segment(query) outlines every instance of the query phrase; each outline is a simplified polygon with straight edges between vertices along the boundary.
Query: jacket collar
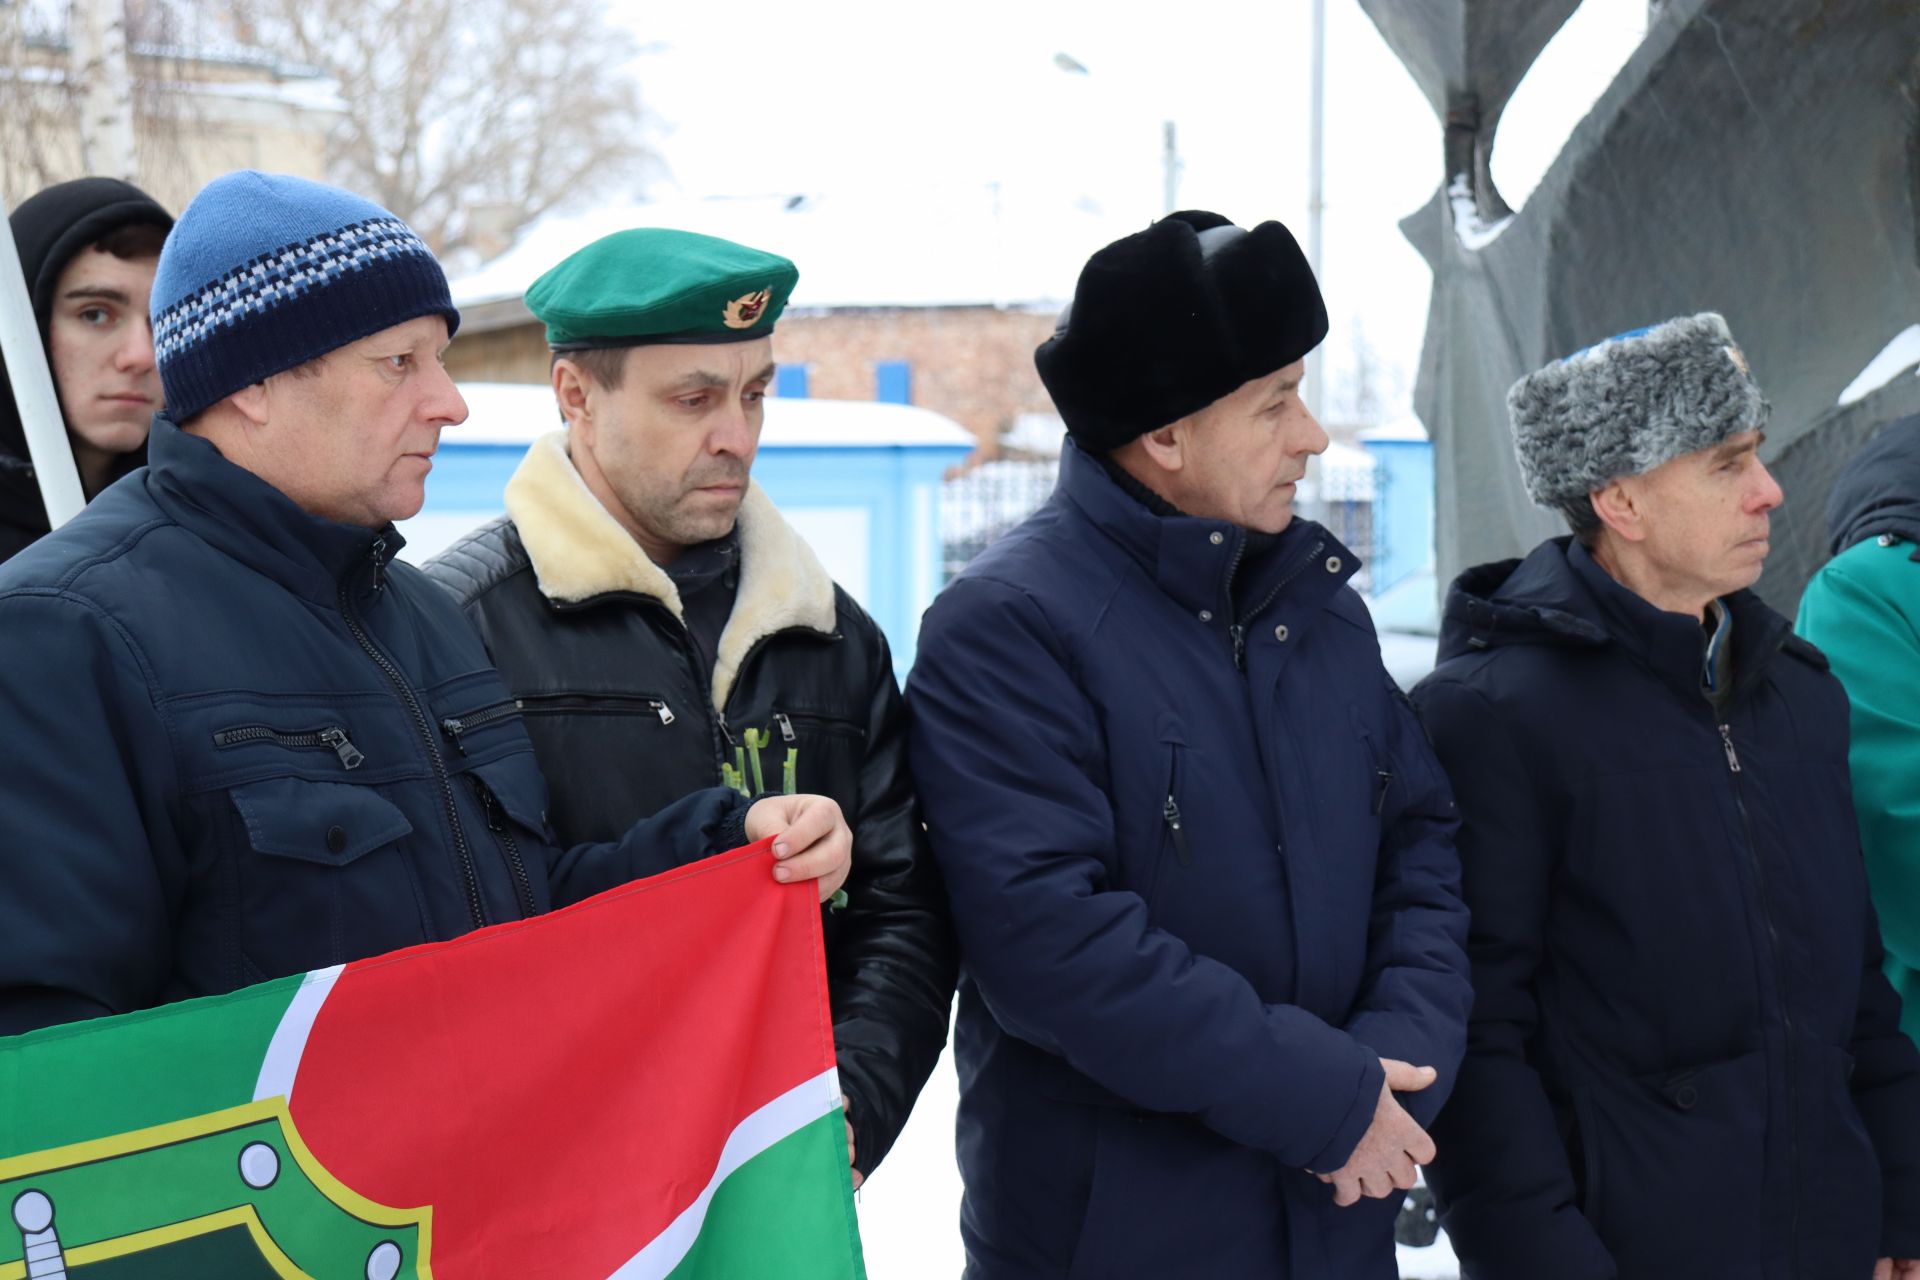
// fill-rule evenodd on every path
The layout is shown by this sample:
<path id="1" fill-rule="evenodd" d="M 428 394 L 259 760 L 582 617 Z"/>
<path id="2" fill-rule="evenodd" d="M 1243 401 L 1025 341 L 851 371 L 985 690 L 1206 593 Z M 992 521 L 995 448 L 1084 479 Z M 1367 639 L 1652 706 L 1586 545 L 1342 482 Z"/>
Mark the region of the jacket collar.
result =
<path id="1" fill-rule="evenodd" d="M 8 524 L 35 538 L 50 532 L 50 522 L 47 517 L 35 468 L 24 452 L 9 452 L 4 443 L 0 441 L 0 523 Z M 115 457 L 108 470 L 105 485 L 110 485 L 147 464 L 147 450 L 143 447 Z M 5 394 L 4 370 L 0 370 L 0 396 Z M 0 409 L 11 409 L 10 403 Z"/>
<path id="2" fill-rule="evenodd" d="M 1574 542 L 1565 554 L 1568 565 L 1587 587 L 1605 617 L 1603 625 L 1647 667 L 1679 690 L 1691 695 L 1701 694 L 1707 638 L 1701 619 L 1661 609 L 1619 583 L 1596 562 L 1586 548 Z M 1794 642 L 1788 622 L 1747 588 L 1722 598 L 1732 620 L 1731 641 L 1732 696 L 1738 696 L 1759 678 L 1775 653 L 1790 643 L 1798 655 L 1825 669 L 1825 658 L 1803 642 Z"/>
<path id="3" fill-rule="evenodd" d="M 154 418 L 148 446 L 148 489 L 166 516 L 229 556 L 306 599 L 329 608 L 337 607 L 341 583 L 373 563 L 384 567 L 405 542 L 391 524 L 376 531 L 311 515 L 263 479 L 227 460 L 209 441 L 182 431 L 163 413 Z M 369 573 L 365 582 L 370 588 L 376 579 Z"/>
<path id="4" fill-rule="evenodd" d="M 593 496 L 569 458 L 565 429 L 537 439 L 505 488 L 505 506 L 517 529 L 543 596 L 557 608 L 582 607 L 611 595 L 637 595 L 656 600 L 683 623 L 685 611 L 676 585 Z M 836 634 L 837 608 L 834 583 L 809 546 L 794 531 L 756 484 L 750 482 L 739 511 L 740 577 L 734 606 L 716 649 L 712 693 L 715 707 L 723 707 L 745 657 L 761 639 L 788 628 L 802 628 L 830 636 Z"/>
<path id="5" fill-rule="evenodd" d="M 1314 592 L 1319 603 L 1352 576 L 1359 561 L 1320 524 L 1296 517 L 1277 538 L 1259 540 L 1261 549 L 1252 550 L 1250 531 L 1227 521 L 1187 515 L 1169 507 L 1173 514 L 1160 514 L 1124 490 L 1101 463 L 1069 439 L 1062 450 L 1059 490 L 1148 573 L 1158 588 L 1190 613 L 1208 613 L 1222 629 L 1233 623 L 1236 595 L 1243 611 L 1270 601 L 1277 591 L 1296 579 L 1305 559 L 1317 556 L 1331 571 L 1299 576 L 1300 592 Z M 1304 594 L 1289 597 L 1304 602 Z"/>
<path id="6" fill-rule="evenodd" d="M 1449 590 L 1439 655 L 1442 662 L 1471 650 L 1518 644 L 1571 645 L 1581 647 L 1618 646 L 1685 697 L 1700 694 L 1707 635 L 1698 619 L 1658 608 L 1612 578 L 1579 543 L 1565 536 L 1543 542 L 1524 560 L 1482 565 L 1462 573 Z M 1792 636 L 1787 622 L 1750 590 L 1740 590 L 1723 599 L 1732 616 L 1732 664 L 1735 695 L 1760 678 L 1773 654 L 1783 648 L 1824 670 L 1827 662 L 1814 648 Z"/>

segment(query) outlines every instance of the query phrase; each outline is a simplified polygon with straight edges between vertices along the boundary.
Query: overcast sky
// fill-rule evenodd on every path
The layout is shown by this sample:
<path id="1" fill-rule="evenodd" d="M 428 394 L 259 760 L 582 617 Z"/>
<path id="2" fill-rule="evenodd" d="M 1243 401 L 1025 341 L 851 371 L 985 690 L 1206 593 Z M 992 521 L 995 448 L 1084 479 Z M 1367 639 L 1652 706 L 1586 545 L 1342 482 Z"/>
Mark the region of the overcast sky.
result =
<path id="1" fill-rule="evenodd" d="M 981 0 L 942 6 L 851 0 L 809 5 L 753 0 L 701 5 L 678 0 L 613 0 L 615 16 L 653 50 L 638 62 L 644 97 L 662 124 L 654 139 L 670 170 L 664 189 L 690 195 L 873 192 L 876 199 L 994 188 L 1009 202 L 1077 201 L 1135 227 L 1159 215 L 1162 195 L 1160 121 L 1175 120 L 1181 158 L 1180 205 L 1214 209 L 1245 225 L 1278 217 L 1306 243 L 1310 101 L 1309 0 L 1211 0 L 1206 5 L 1137 7 L 1083 0 Z M 1354 0 L 1328 0 L 1324 287 L 1332 317 L 1329 380 L 1351 367 L 1354 334 L 1362 331 L 1398 392 L 1389 409 L 1405 411 L 1425 323 L 1430 273 L 1396 227 L 1441 181 L 1440 128 L 1431 109 Z M 1495 155 L 1496 181 L 1516 208 L 1645 31 L 1646 0 L 1588 0 L 1542 57 L 1508 109 Z M 871 246 L 874 253 L 937 254 L 942 250 L 904 218 L 895 242 Z M 1085 75 L 1061 70 L 1054 55 L 1065 54 L 1088 69 Z"/>

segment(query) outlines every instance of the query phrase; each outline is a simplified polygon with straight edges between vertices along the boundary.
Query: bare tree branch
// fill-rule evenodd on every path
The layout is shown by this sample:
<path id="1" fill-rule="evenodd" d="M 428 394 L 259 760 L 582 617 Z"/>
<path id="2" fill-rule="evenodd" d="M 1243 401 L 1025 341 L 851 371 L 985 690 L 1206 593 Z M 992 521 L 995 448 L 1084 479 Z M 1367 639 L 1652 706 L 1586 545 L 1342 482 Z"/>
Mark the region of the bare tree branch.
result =
<path id="1" fill-rule="evenodd" d="M 328 141 L 331 178 L 373 197 L 409 221 L 437 252 L 447 254 L 475 248 L 477 208 L 509 230 L 570 199 L 632 187 L 658 161 L 641 139 L 646 122 L 629 68 L 636 52 L 631 40 L 607 23 L 601 0 L 222 0 L 203 0 L 218 5 L 235 37 L 319 70 L 335 80 L 347 109 Z"/>

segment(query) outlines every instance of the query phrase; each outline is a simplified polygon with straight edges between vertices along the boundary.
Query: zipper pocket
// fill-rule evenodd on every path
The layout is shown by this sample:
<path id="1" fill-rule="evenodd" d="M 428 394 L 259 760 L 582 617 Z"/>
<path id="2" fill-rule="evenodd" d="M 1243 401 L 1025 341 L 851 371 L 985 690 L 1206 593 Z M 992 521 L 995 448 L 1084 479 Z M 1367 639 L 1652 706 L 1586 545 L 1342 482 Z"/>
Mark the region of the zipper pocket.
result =
<path id="1" fill-rule="evenodd" d="M 546 695 L 531 695 L 515 700 L 515 707 L 526 715 L 606 715 L 636 714 L 642 709 L 652 712 L 663 726 L 672 726 L 678 718 L 665 700 L 651 695 L 608 694 L 597 695 L 550 694 Z"/>
<path id="2" fill-rule="evenodd" d="M 497 797 L 484 780 L 474 775 L 469 775 L 473 789 L 482 809 L 484 820 L 489 830 L 494 833 L 514 879 L 516 895 L 520 903 L 523 919 L 536 914 L 529 877 L 518 845 L 512 834 L 510 823 Z"/>
<path id="3" fill-rule="evenodd" d="M 1352 726 L 1373 775 L 1371 814 L 1376 817 L 1382 815 L 1394 778 L 1393 772 L 1385 766 L 1381 754 L 1376 748 L 1373 736 L 1357 705 L 1350 705 L 1349 709 Z"/>
<path id="4" fill-rule="evenodd" d="M 217 731 L 212 735 L 216 747 L 227 748 L 263 741 L 290 748 L 303 749 L 325 748 L 333 750 L 345 769 L 351 770 L 360 766 L 366 757 L 351 742 L 343 727 L 330 726 L 308 731 L 282 731 L 263 725 L 249 725 Z"/>
<path id="5" fill-rule="evenodd" d="M 1163 806 L 1163 818 L 1170 832 L 1174 844 L 1176 856 L 1182 866 L 1190 867 L 1192 863 L 1191 852 L 1180 809 L 1173 795 L 1168 795 Z"/>
<path id="6" fill-rule="evenodd" d="M 517 700 L 503 701 L 460 716 L 445 717 L 440 722 L 440 728 L 459 755 L 466 755 L 465 748 L 461 740 L 462 736 L 520 713 L 522 704 Z"/>
<path id="7" fill-rule="evenodd" d="M 771 716 L 782 735 L 783 741 L 790 744 L 798 740 L 796 726 L 805 727 L 815 732 L 835 736 L 849 737 L 863 742 L 867 738 L 867 730 L 864 726 L 849 719 L 838 719 L 823 715 L 796 712 L 789 714 L 776 712 Z"/>

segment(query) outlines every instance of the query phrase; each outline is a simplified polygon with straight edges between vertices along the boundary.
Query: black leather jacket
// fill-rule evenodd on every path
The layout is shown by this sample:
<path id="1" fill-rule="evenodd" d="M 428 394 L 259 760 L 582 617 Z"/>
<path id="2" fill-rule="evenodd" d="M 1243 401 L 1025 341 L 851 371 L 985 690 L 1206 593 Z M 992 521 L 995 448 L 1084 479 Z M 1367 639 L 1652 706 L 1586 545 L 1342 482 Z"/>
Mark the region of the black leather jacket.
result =
<path id="1" fill-rule="evenodd" d="M 885 638 L 870 617 L 840 589 L 762 495 L 752 490 L 741 514 L 741 585 L 711 673 L 686 634 L 674 586 L 580 486 L 558 434 L 537 443 L 508 489 L 508 514 L 481 527 L 426 565 L 428 574 L 455 592 L 520 704 L 550 791 L 550 818 L 563 842 L 596 839 L 717 780 L 732 765 L 751 794 L 788 790 L 833 796 L 855 834 L 847 905 L 825 918 L 827 962 L 840 1075 L 855 1133 L 857 1168 L 869 1173 L 891 1147 L 945 1042 L 957 961 L 943 890 L 930 860 L 906 765 L 903 711 Z"/>

